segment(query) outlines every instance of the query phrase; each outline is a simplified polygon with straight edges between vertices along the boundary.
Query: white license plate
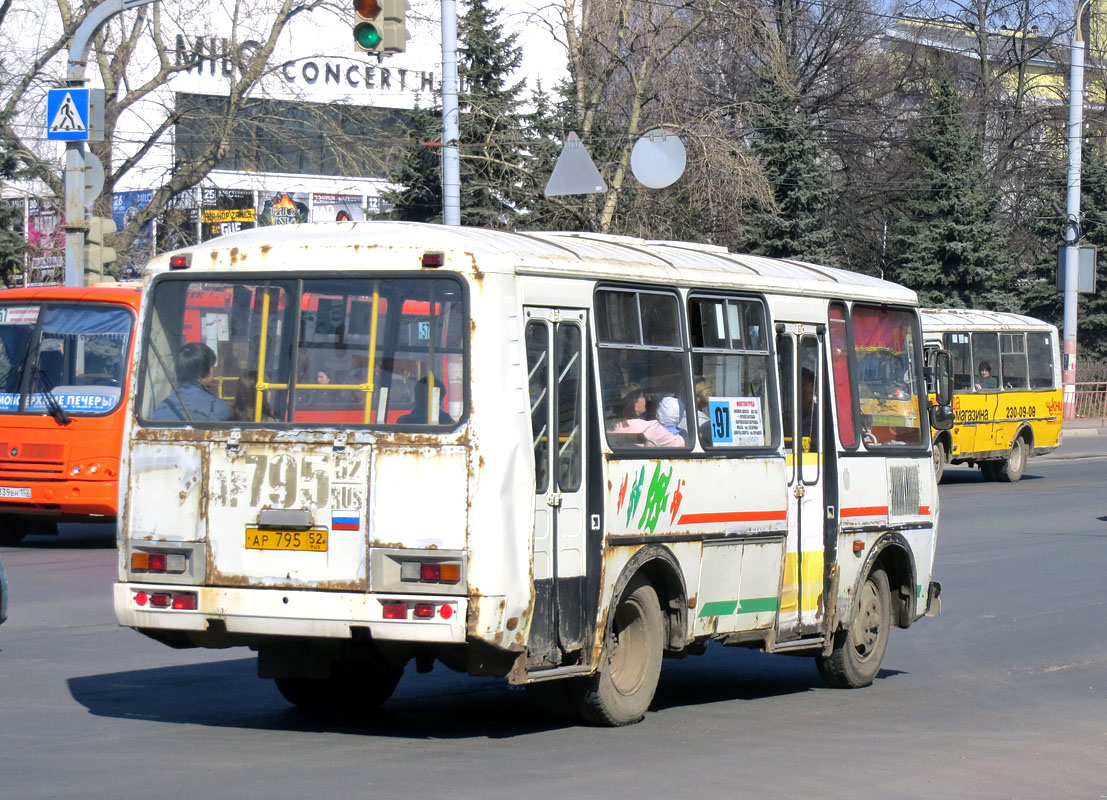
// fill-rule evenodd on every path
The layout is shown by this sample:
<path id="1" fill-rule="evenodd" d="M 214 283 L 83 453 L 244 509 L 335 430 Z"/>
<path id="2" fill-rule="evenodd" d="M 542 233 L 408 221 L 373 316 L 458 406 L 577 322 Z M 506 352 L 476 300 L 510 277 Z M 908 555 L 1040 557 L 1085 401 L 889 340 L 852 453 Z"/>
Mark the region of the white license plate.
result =
<path id="1" fill-rule="evenodd" d="M 12 487 L 0 486 L 0 498 L 13 498 L 30 499 L 31 495 L 31 492 L 30 488 L 18 487 Z"/>

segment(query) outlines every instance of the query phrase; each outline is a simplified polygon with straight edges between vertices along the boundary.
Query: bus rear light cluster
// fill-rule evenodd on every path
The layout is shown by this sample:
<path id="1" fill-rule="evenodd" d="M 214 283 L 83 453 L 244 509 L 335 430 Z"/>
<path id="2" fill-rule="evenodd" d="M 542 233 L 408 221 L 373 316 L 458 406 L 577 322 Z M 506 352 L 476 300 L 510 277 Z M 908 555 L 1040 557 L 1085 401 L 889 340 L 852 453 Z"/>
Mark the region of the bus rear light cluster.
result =
<path id="1" fill-rule="evenodd" d="M 461 578 L 461 561 L 441 562 L 413 561 L 403 561 L 401 565 L 400 572 L 401 580 L 407 582 L 442 583 L 458 583 Z"/>
<path id="2" fill-rule="evenodd" d="M 434 603 L 421 603 L 389 602 L 383 604 L 382 617 L 387 620 L 433 619 L 437 616 L 444 620 L 450 620 L 454 613 L 453 605 L 449 603 L 438 604 Z"/>
<path id="3" fill-rule="evenodd" d="M 132 552 L 130 564 L 132 573 L 147 573 L 180 574 L 187 570 L 187 556 L 182 553 L 140 552 Z"/>
<path id="4" fill-rule="evenodd" d="M 197 610 L 197 594 L 193 592 L 150 592 L 140 591 L 134 594 L 134 599 L 137 605 L 155 608 L 181 610 Z"/>

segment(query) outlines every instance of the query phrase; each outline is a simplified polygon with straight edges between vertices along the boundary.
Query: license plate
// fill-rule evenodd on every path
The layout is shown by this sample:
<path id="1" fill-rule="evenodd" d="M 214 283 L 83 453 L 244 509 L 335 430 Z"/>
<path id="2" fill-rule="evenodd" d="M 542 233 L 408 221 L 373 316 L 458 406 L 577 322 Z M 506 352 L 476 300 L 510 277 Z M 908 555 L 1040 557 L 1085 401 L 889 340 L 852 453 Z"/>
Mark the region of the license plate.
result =
<path id="1" fill-rule="evenodd" d="M 327 529 L 317 529 L 294 531 L 271 530 L 252 527 L 246 527 L 245 544 L 246 549 L 327 552 L 328 533 Z"/>
<path id="2" fill-rule="evenodd" d="M 31 499 L 31 489 L 22 487 L 12 487 L 0 486 L 0 497 L 9 498 Z"/>

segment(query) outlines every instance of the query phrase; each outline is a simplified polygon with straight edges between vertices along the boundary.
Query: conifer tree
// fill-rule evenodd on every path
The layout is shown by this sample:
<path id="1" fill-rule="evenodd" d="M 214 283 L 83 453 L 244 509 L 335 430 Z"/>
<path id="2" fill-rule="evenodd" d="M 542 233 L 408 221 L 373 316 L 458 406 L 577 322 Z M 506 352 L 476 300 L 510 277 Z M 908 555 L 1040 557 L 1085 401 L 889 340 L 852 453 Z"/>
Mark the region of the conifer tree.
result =
<path id="1" fill-rule="evenodd" d="M 946 307 L 971 307 L 995 310 L 1016 310 L 1014 269 L 1006 249 L 1007 231 L 996 218 L 998 199 L 984 179 L 985 174 L 970 124 L 964 115 L 962 94 L 948 77 L 938 78 L 907 144 L 908 177 L 897 204 L 898 219 L 892 226 L 889 237 L 890 260 L 888 277 L 918 291 L 921 304 Z"/>
<path id="2" fill-rule="evenodd" d="M 519 211 L 522 194 L 520 185 L 527 170 L 523 136 L 524 124 L 520 98 L 525 82 L 508 83 L 522 62 L 522 50 L 516 43 L 517 34 L 505 35 L 498 12 L 490 8 L 486 0 L 470 0 L 468 9 L 458 25 L 459 46 L 458 65 L 460 83 L 466 90 L 459 94 L 460 171 L 461 177 L 461 221 L 465 225 L 511 228 Z"/>
<path id="3" fill-rule="evenodd" d="M 408 141 L 400 147 L 389 177 L 396 188 L 382 192 L 382 199 L 390 208 L 379 216 L 390 219 L 425 222 L 441 222 L 443 207 L 441 174 L 441 149 L 442 119 L 440 106 L 426 109 L 416 107 L 408 116 Z"/>
<path id="4" fill-rule="evenodd" d="M 819 143 L 811 132 L 809 121 L 799 104 L 799 94 L 795 85 L 775 74 L 766 72 L 759 81 L 751 123 L 755 130 L 751 149 L 760 162 L 773 191 L 775 208 L 759 207 L 749 215 L 743 234 L 745 241 L 743 249 L 756 254 L 785 258 L 794 258 L 822 264 L 835 264 L 839 252 L 830 222 L 835 194 Z"/>

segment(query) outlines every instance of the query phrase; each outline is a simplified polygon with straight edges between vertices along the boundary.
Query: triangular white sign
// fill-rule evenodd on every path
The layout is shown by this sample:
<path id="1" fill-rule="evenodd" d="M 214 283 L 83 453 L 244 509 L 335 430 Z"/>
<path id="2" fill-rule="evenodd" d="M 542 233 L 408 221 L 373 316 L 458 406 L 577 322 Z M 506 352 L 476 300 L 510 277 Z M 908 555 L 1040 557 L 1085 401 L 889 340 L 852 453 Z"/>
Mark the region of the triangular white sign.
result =
<path id="1" fill-rule="evenodd" d="M 85 132 L 86 127 L 78 111 L 71 94 L 67 92 L 49 128 L 49 132 Z"/>
<path id="2" fill-rule="evenodd" d="M 607 186 L 586 149 L 575 132 L 570 132 L 544 191 L 545 196 L 598 193 L 607 192 Z"/>

